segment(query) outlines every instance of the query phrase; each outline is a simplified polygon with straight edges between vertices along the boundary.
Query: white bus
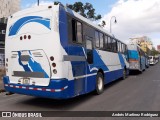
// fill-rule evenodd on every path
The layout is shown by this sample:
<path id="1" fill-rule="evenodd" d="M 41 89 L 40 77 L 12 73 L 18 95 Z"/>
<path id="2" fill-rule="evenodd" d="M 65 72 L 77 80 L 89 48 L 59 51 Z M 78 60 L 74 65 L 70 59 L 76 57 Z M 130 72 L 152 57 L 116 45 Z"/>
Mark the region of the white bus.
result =
<path id="1" fill-rule="evenodd" d="M 155 65 L 156 63 L 156 61 L 155 56 L 149 56 L 149 64 L 151 65 Z"/>
<path id="2" fill-rule="evenodd" d="M 30 95 L 50 98 L 63 99 L 71 98 L 79 95 L 88 93 L 95 90 L 97 94 L 101 94 L 104 89 L 104 85 L 110 82 L 122 77 L 124 79 L 128 73 L 128 69 L 129 65 L 126 59 L 127 49 L 126 44 L 113 37 L 113 36 L 100 27 L 92 23 L 92 22 L 71 10 L 60 5 L 53 5 L 49 6 L 40 6 L 20 11 L 10 16 L 8 20 L 6 40 L 5 47 L 6 75 L 3 80 L 4 80 L 5 89 L 10 92 L 14 93 Z"/>

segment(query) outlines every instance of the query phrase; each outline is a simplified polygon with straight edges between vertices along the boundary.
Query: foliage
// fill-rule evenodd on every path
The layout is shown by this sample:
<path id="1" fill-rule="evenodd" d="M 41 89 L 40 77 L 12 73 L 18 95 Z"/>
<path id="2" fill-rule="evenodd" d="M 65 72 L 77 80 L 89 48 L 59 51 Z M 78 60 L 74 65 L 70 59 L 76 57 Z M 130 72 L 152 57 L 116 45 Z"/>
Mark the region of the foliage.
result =
<path id="1" fill-rule="evenodd" d="M 54 5 L 57 5 L 61 3 L 62 2 L 56 1 L 55 0 Z"/>
<path id="2" fill-rule="evenodd" d="M 105 27 L 106 23 L 105 21 L 102 21 L 101 24 L 98 25 L 101 27 Z"/>
<path id="3" fill-rule="evenodd" d="M 87 2 L 88 3 L 83 4 L 82 2 L 76 2 L 73 4 L 67 5 L 67 7 L 68 7 L 81 15 L 86 18 L 91 19 L 89 20 L 94 20 L 94 21 L 98 20 L 102 18 L 102 16 L 98 14 L 99 15 L 96 15 L 95 10 L 96 9 L 94 9 L 92 4 Z"/>
<path id="4" fill-rule="evenodd" d="M 154 47 L 151 51 L 151 55 L 154 56 L 160 54 Z"/>

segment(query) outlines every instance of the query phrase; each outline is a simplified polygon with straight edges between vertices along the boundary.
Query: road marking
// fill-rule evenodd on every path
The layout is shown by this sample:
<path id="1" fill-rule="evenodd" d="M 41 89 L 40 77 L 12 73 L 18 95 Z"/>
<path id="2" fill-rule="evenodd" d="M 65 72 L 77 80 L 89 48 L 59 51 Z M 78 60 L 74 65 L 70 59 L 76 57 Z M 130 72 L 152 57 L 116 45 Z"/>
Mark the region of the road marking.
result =
<path id="1" fill-rule="evenodd" d="M 152 80 L 155 82 L 160 82 L 160 80 Z"/>

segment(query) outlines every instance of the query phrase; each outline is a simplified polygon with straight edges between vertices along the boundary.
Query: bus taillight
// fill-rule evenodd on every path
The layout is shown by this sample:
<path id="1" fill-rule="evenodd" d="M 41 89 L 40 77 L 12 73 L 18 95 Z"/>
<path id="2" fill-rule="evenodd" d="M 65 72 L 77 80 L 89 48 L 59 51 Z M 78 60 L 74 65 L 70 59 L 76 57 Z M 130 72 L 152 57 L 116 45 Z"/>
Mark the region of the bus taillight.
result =
<path id="1" fill-rule="evenodd" d="M 50 58 L 51 61 L 54 61 L 54 57 L 52 55 Z"/>
<path id="2" fill-rule="evenodd" d="M 20 39 L 21 40 L 24 38 L 21 36 Z"/>
<path id="3" fill-rule="evenodd" d="M 56 63 L 52 63 L 52 66 L 55 67 L 56 67 Z"/>
<path id="4" fill-rule="evenodd" d="M 24 35 L 24 39 L 28 38 L 26 37 L 28 36 Z"/>
<path id="5" fill-rule="evenodd" d="M 28 35 L 28 39 L 31 39 L 31 35 Z"/>
<path id="6" fill-rule="evenodd" d="M 55 68 L 53 71 L 54 74 L 57 74 L 57 70 Z"/>

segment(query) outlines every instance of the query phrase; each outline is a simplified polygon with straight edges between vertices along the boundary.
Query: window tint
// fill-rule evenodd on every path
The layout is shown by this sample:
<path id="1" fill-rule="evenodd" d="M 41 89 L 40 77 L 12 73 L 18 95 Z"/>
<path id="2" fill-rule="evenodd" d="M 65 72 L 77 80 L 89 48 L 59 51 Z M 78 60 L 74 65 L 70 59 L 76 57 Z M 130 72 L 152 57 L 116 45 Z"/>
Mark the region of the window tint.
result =
<path id="1" fill-rule="evenodd" d="M 117 52 L 117 43 L 115 39 L 113 39 L 112 42 L 112 48 L 114 52 Z"/>
<path id="2" fill-rule="evenodd" d="M 127 52 L 127 48 L 125 44 L 121 43 L 121 48 L 120 52 L 123 53 Z"/>
<path id="3" fill-rule="evenodd" d="M 92 50 L 92 41 L 90 40 L 86 40 L 86 48 Z"/>
<path id="4" fill-rule="evenodd" d="M 108 36 L 105 35 L 104 46 L 105 46 L 105 50 L 107 50 L 108 42 Z"/>
<path id="5" fill-rule="evenodd" d="M 77 41 L 78 43 L 82 43 L 82 24 L 79 22 L 77 22 Z"/>
<path id="6" fill-rule="evenodd" d="M 103 35 L 104 34 L 100 33 L 100 48 L 103 48 L 103 44 L 104 40 Z"/>
<path id="7" fill-rule="evenodd" d="M 121 43 L 119 42 L 117 42 L 117 46 L 118 48 L 117 47 L 119 53 L 121 50 Z"/>
<path id="8" fill-rule="evenodd" d="M 124 51 L 126 54 L 127 50 L 127 46 L 125 44 L 125 49 Z"/>
<path id="9" fill-rule="evenodd" d="M 95 31 L 95 35 L 96 47 L 99 47 L 100 46 L 99 39 L 99 35 L 98 31 Z"/>
<path id="10" fill-rule="evenodd" d="M 108 43 L 107 48 L 110 52 L 112 49 L 112 41 L 111 37 L 108 36 Z"/>
<path id="11" fill-rule="evenodd" d="M 123 42 L 121 48 L 122 46 L 122 53 L 124 53 L 125 49 Z"/>
<path id="12" fill-rule="evenodd" d="M 73 18 L 72 20 L 72 41 L 75 42 L 76 42 L 76 22 Z"/>
<path id="13" fill-rule="evenodd" d="M 75 43 L 82 43 L 83 41 L 82 27 L 82 23 L 79 22 L 74 19 L 72 19 L 72 41 Z"/>

